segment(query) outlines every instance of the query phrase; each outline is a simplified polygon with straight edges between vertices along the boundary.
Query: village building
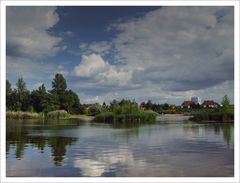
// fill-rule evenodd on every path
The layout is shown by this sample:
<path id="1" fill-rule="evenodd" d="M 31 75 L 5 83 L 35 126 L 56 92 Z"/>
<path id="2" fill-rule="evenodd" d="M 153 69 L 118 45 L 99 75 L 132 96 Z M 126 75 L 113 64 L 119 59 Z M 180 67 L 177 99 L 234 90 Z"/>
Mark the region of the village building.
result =
<path id="1" fill-rule="evenodd" d="M 221 106 L 216 102 L 213 100 L 205 100 L 202 105 L 204 108 L 217 108 Z"/>
<path id="2" fill-rule="evenodd" d="M 192 101 L 185 101 L 181 104 L 181 108 L 190 108 L 194 105 L 196 104 Z"/>

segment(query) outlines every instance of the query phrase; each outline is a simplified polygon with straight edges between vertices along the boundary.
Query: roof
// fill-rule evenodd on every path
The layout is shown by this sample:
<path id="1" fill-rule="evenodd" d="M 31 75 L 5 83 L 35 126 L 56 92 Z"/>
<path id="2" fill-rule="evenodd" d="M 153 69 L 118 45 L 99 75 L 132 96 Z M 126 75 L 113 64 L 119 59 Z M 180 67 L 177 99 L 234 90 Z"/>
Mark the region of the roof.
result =
<path id="1" fill-rule="evenodd" d="M 184 106 L 188 106 L 196 104 L 192 101 L 185 101 L 180 105 Z"/>
<path id="2" fill-rule="evenodd" d="M 214 105 L 220 105 L 217 103 L 213 101 L 215 100 L 205 100 L 202 105 L 207 105 L 205 106 Z"/>

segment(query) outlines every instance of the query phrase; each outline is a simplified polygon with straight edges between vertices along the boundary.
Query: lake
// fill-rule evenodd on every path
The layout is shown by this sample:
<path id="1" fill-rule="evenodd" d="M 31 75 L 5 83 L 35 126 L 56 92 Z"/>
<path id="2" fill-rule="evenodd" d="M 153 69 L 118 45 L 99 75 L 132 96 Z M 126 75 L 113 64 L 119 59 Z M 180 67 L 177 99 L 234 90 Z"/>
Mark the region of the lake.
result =
<path id="1" fill-rule="evenodd" d="M 234 129 L 233 124 L 225 123 L 210 123 L 197 124 L 192 122 L 180 121 L 163 121 L 145 125 L 136 124 L 131 126 L 124 124 L 113 125 L 101 123 L 86 122 L 78 120 L 46 121 L 31 120 L 19 121 L 7 121 L 6 164 L 6 172 L 7 176 L 51 177 L 85 177 L 89 176 L 122 177 L 144 177 L 148 176 L 161 177 L 225 177 L 234 176 Z"/>

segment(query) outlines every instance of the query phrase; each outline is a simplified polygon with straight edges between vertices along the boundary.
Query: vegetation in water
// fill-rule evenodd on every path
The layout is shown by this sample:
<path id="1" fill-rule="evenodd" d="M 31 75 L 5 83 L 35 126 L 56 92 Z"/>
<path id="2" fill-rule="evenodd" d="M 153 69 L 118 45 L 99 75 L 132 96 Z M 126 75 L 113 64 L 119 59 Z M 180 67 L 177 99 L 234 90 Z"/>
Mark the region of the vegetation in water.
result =
<path id="1" fill-rule="evenodd" d="M 46 118 L 50 118 L 59 119 L 69 118 L 70 116 L 70 115 L 67 111 L 63 110 L 56 110 L 54 111 L 48 112 L 46 116 Z"/>
<path id="2" fill-rule="evenodd" d="M 139 123 L 150 122 L 155 121 L 158 114 L 156 112 L 148 110 L 149 111 L 144 111 L 140 109 L 138 105 L 135 101 L 125 100 L 118 102 L 115 100 L 110 103 L 110 106 L 105 108 L 105 111 L 95 116 L 94 121 L 99 122 L 105 122 L 109 123 L 124 122 L 132 123 L 139 122 Z"/>

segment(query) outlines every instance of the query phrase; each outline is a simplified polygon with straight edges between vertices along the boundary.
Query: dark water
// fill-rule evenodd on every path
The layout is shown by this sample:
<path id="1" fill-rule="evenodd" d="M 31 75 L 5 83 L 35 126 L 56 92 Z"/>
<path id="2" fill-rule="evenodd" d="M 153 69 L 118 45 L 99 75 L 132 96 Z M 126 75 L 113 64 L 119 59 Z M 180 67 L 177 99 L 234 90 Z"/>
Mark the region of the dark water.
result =
<path id="1" fill-rule="evenodd" d="M 210 177 L 233 176 L 234 169 L 233 124 L 198 124 L 187 122 L 158 122 L 155 124 L 126 126 L 128 125 L 114 125 L 84 122 L 71 120 L 71 121 L 48 122 L 38 121 L 7 121 L 7 141 L 6 145 L 7 163 L 7 176 L 31 176 L 35 177 L 50 176 L 74 177 L 89 176 L 141 176 L 152 176 L 163 177 L 183 176 L 194 177 L 199 176 Z"/>

